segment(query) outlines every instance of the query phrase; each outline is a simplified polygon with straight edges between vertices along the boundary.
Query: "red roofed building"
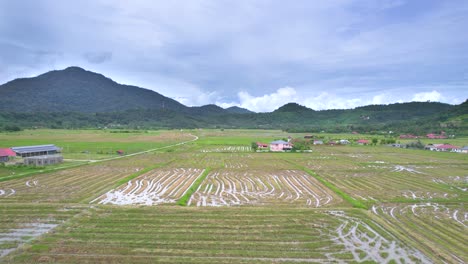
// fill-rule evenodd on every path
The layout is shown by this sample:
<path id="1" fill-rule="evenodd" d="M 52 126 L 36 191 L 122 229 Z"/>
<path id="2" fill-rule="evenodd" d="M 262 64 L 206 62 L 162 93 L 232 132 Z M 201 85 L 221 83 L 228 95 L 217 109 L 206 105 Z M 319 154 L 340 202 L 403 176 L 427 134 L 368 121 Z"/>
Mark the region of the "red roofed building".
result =
<path id="1" fill-rule="evenodd" d="M 257 148 L 261 150 L 268 149 L 269 147 L 269 145 L 265 143 L 256 142 Z"/>
<path id="2" fill-rule="evenodd" d="M 0 162 L 5 162 L 9 160 L 9 157 L 13 157 L 16 156 L 16 153 L 12 150 L 9 148 L 0 148 Z"/>
<path id="3" fill-rule="evenodd" d="M 452 145 L 448 144 L 444 144 L 436 147 L 436 151 L 452 151 L 456 152 L 460 150 L 460 147 L 459 147 Z"/>
<path id="4" fill-rule="evenodd" d="M 426 137 L 430 139 L 445 139 L 448 137 L 445 134 L 445 132 L 443 132 L 439 135 L 440 134 L 436 134 L 430 133 L 432 134 L 427 134 Z"/>
<path id="5" fill-rule="evenodd" d="M 417 136 L 410 134 L 402 134 L 401 136 L 400 134 L 400 139 L 414 139 L 418 138 Z"/>
<path id="6" fill-rule="evenodd" d="M 368 145 L 369 143 L 369 141 L 364 139 L 361 139 L 356 142 L 360 145 Z"/>

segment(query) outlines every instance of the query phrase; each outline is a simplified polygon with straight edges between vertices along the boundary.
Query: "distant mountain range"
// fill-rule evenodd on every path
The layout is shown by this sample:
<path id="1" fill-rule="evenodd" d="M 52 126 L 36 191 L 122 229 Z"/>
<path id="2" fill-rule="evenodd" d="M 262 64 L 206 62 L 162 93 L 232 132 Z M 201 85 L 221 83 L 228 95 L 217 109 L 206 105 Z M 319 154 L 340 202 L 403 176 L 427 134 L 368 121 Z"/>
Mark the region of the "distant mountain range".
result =
<path id="1" fill-rule="evenodd" d="M 290 131 L 311 131 L 350 132 L 356 130 L 363 132 L 372 132 L 386 130 L 423 133 L 444 130 L 467 134 L 468 113 L 467 102 L 460 105 L 454 105 L 432 102 L 417 102 L 386 105 L 373 105 L 344 110 L 330 110 L 316 111 L 294 103 L 289 103 L 270 113 L 255 113 L 239 107 L 222 108 L 216 105 L 208 105 L 197 107 L 189 107 L 151 90 L 133 86 L 120 84 L 100 74 L 88 71 L 78 67 L 70 67 L 63 70 L 51 71 L 35 77 L 16 79 L 0 86 L 0 129 L 2 123 L 7 125 L 74 128 L 81 127 L 101 127 L 105 126 L 139 128 L 194 128 L 198 127 L 286 129 Z"/>

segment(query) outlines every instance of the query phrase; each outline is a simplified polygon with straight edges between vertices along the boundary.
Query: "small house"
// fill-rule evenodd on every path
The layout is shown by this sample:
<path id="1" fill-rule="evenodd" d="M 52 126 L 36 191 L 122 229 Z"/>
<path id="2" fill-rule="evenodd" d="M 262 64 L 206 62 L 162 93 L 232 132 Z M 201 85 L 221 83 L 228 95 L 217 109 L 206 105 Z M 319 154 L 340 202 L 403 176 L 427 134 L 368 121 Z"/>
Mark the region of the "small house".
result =
<path id="1" fill-rule="evenodd" d="M 429 144 L 425 146 L 424 149 L 432 151 L 437 151 L 438 147 L 444 144 Z"/>
<path id="2" fill-rule="evenodd" d="M 8 162 L 11 157 L 15 157 L 16 155 L 16 153 L 12 150 L 9 148 L 0 148 L 0 162 Z"/>
<path id="3" fill-rule="evenodd" d="M 115 152 L 119 155 L 124 155 L 124 151 L 122 150 L 118 150 Z"/>
<path id="4" fill-rule="evenodd" d="M 414 139 L 418 138 L 418 137 L 412 134 L 403 134 L 398 138 L 403 139 Z"/>
<path id="5" fill-rule="evenodd" d="M 270 143 L 270 151 L 278 152 L 281 151 L 290 151 L 292 148 L 292 144 L 288 142 L 282 140 L 278 140 Z"/>
<path id="6" fill-rule="evenodd" d="M 268 144 L 259 142 L 256 142 L 257 148 L 257 149 L 261 150 L 265 150 L 268 149 Z"/>
<path id="7" fill-rule="evenodd" d="M 356 142 L 360 145 L 368 145 L 369 144 L 369 140 L 361 139 Z"/>
<path id="8" fill-rule="evenodd" d="M 461 148 L 453 145 L 447 144 L 430 144 L 425 146 L 425 149 L 427 149 L 431 151 L 446 152 L 461 152 Z"/>
<path id="9" fill-rule="evenodd" d="M 461 151 L 459 152 L 464 153 L 468 153 L 468 146 L 465 146 L 459 150 Z"/>
<path id="10" fill-rule="evenodd" d="M 316 145 L 322 145 L 325 143 L 321 140 L 314 140 L 313 144 Z"/>
<path id="11" fill-rule="evenodd" d="M 346 145 L 351 143 L 349 141 L 345 139 L 341 139 L 339 142 L 339 144 Z"/>
<path id="12" fill-rule="evenodd" d="M 439 146 L 438 146 L 436 151 L 447 152 L 447 151 L 454 152 L 458 152 L 460 149 L 461 148 L 453 145 L 448 144 L 444 144 Z"/>
<path id="13" fill-rule="evenodd" d="M 446 139 L 447 137 L 443 131 L 440 135 L 438 134 L 430 133 L 432 134 L 427 134 L 426 137 L 430 139 Z"/>

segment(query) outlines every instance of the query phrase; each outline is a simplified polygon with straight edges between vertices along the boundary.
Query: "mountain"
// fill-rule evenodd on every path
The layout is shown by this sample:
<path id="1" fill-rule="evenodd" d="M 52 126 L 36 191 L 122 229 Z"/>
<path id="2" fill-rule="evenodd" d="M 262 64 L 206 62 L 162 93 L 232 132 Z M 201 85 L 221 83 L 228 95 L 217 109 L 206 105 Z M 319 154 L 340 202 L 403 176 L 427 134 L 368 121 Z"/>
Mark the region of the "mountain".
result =
<path id="1" fill-rule="evenodd" d="M 167 109 L 177 111 L 186 111 L 187 107 L 176 101 L 153 91 L 134 86 L 120 84 L 100 74 L 85 70 L 78 67 L 70 67 L 63 70 L 51 71 L 33 78 L 24 78 L 14 80 L 0 86 L 0 111 L 27 112 L 111 112 L 142 108 L 145 109 Z"/>
<path id="2" fill-rule="evenodd" d="M 296 103 L 288 103 L 284 105 L 275 110 L 274 112 L 278 113 L 279 112 L 289 112 L 298 113 L 302 112 L 313 111 L 313 110 L 304 106 L 300 105 Z"/>
<path id="3" fill-rule="evenodd" d="M 269 113 L 255 113 L 239 107 L 222 108 L 216 105 L 189 107 L 153 91 L 134 86 L 120 84 L 100 74 L 84 70 L 78 67 L 70 67 L 63 70 L 53 71 L 31 78 L 16 79 L 0 86 L 0 129 L 13 126 L 28 127 L 79 128 L 107 127 L 128 128 L 240 128 L 281 129 L 293 132 L 338 132 L 348 133 L 355 130 L 364 133 L 375 133 L 385 131 L 420 134 L 444 131 L 454 134 L 468 134 L 468 101 L 458 105 L 430 102 L 421 102 L 399 103 L 387 105 L 372 105 L 343 110 L 326 110 L 316 111 L 296 103 L 288 103 Z"/>
<path id="4" fill-rule="evenodd" d="M 233 106 L 225 109 L 228 113 L 239 114 L 248 114 L 255 113 L 247 109 L 235 106 Z"/>
<path id="5" fill-rule="evenodd" d="M 212 104 L 207 105 L 194 107 L 192 107 L 190 109 L 190 113 L 187 114 L 190 114 L 204 115 L 223 114 L 227 113 L 229 112 L 219 106 Z"/>

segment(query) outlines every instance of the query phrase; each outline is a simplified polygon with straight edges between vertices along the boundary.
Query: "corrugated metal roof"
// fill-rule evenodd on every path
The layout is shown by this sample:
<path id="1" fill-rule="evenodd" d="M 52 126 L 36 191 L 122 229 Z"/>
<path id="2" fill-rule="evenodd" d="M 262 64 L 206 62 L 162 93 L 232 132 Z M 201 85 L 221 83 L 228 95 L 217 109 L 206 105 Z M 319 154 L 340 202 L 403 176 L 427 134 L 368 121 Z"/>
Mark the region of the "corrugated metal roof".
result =
<path id="1" fill-rule="evenodd" d="M 58 151 L 61 149 L 56 146 L 52 144 L 50 145 L 44 145 L 30 146 L 14 147 L 10 148 L 15 152 L 20 154 L 27 153 L 39 152 L 50 151 Z"/>
<path id="2" fill-rule="evenodd" d="M 11 156 L 16 156 L 16 153 L 12 150 L 8 148 L 0 148 L 0 157 Z"/>
<path id="3" fill-rule="evenodd" d="M 276 140 L 278 141 L 274 141 L 269 144 L 288 144 L 288 142 L 281 140 Z"/>

